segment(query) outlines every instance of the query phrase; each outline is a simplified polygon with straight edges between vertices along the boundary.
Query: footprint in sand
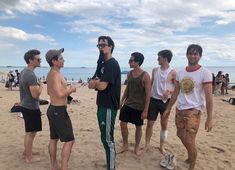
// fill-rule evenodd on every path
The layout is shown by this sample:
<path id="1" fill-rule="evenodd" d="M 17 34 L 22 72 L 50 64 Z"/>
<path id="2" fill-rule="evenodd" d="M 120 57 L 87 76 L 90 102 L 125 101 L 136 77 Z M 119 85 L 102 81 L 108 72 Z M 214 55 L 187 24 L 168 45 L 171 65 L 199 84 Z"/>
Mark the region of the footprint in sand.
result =
<path id="1" fill-rule="evenodd" d="M 219 153 L 224 153 L 226 151 L 224 149 L 216 146 L 211 146 L 212 149 L 216 149 L 216 152 Z"/>

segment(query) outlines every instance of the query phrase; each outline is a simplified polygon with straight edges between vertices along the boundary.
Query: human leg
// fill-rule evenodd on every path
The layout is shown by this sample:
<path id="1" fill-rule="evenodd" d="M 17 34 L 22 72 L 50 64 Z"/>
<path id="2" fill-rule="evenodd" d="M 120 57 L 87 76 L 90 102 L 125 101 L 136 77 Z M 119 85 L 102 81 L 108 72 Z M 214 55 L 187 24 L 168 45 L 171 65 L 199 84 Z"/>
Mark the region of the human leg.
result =
<path id="1" fill-rule="evenodd" d="M 24 144 L 25 162 L 27 163 L 31 163 L 40 161 L 40 158 L 36 156 L 33 156 L 32 151 L 33 142 L 36 135 L 36 132 L 26 132 L 25 135 L 24 140 Z"/>
<path id="2" fill-rule="evenodd" d="M 140 154 L 140 147 L 139 147 L 142 135 L 142 125 L 140 126 L 136 126 L 135 137 L 135 147 L 134 151 L 137 156 L 141 155 Z"/>
<path id="3" fill-rule="evenodd" d="M 127 124 L 128 123 L 124 122 L 121 121 L 120 123 L 121 131 L 123 142 L 123 144 L 121 152 L 123 152 L 128 151 L 129 147 L 128 149 L 128 129 Z"/>
<path id="4" fill-rule="evenodd" d="M 118 111 L 107 108 L 99 107 L 98 108 L 97 114 L 98 122 L 101 134 L 101 140 L 103 144 L 106 153 L 107 169 L 110 170 L 115 169 L 115 159 L 116 155 L 115 151 L 114 134 L 115 119 L 116 117 L 117 112 Z"/>
<path id="5" fill-rule="evenodd" d="M 160 152 L 163 154 L 167 153 L 166 152 L 164 146 L 165 140 L 166 142 L 168 132 L 167 130 L 168 118 L 166 118 L 161 115 L 161 124 L 160 139 Z"/>
<path id="6" fill-rule="evenodd" d="M 155 122 L 156 121 L 148 120 L 147 123 L 145 137 L 145 151 L 147 151 L 149 147 L 150 144 L 150 140 L 153 132 L 153 126 Z"/>
<path id="7" fill-rule="evenodd" d="M 65 142 L 62 149 L 61 158 L 62 156 L 61 169 L 64 170 L 68 170 L 68 163 L 71 153 L 72 147 L 74 143 L 74 140 L 67 142 Z"/>
<path id="8" fill-rule="evenodd" d="M 188 109 L 190 110 L 178 111 L 176 113 L 176 119 L 177 135 L 181 140 L 183 144 L 186 148 L 188 153 L 188 157 L 186 161 L 185 162 L 189 164 L 189 170 L 193 170 L 195 166 L 197 156 L 197 152 L 196 143 L 195 141 L 197 132 L 200 124 L 200 111 L 199 111 L 195 109 Z"/>
<path id="9" fill-rule="evenodd" d="M 56 159 L 57 151 L 57 145 L 58 139 L 50 139 L 48 147 L 49 154 L 50 156 L 51 166 L 50 170 L 57 170 L 58 168 L 57 157 Z"/>

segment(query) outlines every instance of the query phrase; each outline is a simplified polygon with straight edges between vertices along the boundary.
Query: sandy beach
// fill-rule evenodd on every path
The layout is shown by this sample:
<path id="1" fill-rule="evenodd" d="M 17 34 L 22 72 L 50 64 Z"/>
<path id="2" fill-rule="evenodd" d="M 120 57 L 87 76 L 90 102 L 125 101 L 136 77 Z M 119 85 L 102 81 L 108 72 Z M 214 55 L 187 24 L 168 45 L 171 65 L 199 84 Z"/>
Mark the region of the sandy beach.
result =
<path id="1" fill-rule="evenodd" d="M 0 83 L 0 136 L 1 140 L 0 147 L 1 151 L 0 158 L 0 169 L 5 170 L 49 170 L 50 162 L 47 147 L 49 140 L 49 128 L 46 113 L 48 105 L 41 105 L 43 130 L 37 134 L 33 149 L 41 154 L 41 162 L 30 164 L 26 164 L 22 158 L 24 130 L 24 123 L 22 118 L 18 117 L 17 113 L 8 112 L 15 102 L 19 102 L 19 90 L 15 87 L 13 91 L 8 91 L 4 86 L 4 84 Z M 73 126 L 75 137 L 75 143 L 72 152 L 69 164 L 70 170 L 106 170 L 106 165 L 104 150 L 100 138 L 100 133 L 98 127 L 96 113 L 96 91 L 90 90 L 85 86 L 78 85 L 77 92 L 71 96 L 76 99 L 80 102 L 68 105 L 68 110 Z M 230 170 L 235 169 L 235 106 L 221 100 L 223 99 L 227 100 L 231 97 L 235 97 L 235 92 L 230 90 L 228 95 L 222 96 L 214 97 L 214 107 L 213 118 L 214 126 L 212 132 L 208 133 L 204 130 L 204 125 L 206 116 L 203 112 L 199 132 L 197 136 L 198 152 L 198 157 L 196 167 L 197 170 Z M 150 151 L 142 153 L 140 158 L 136 157 L 133 152 L 134 146 L 134 135 L 135 129 L 134 125 L 129 124 L 129 135 L 130 151 L 121 154 L 117 154 L 116 163 L 116 170 L 160 170 L 165 169 L 158 166 L 162 157 L 158 149 L 159 143 L 159 131 L 160 127 L 158 119 L 154 127 L 154 132 L 151 141 Z M 169 122 L 169 130 L 168 141 L 165 148 L 175 154 L 177 159 L 177 170 L 185 170 L 189 167 L 184 163 L 187 155 L 185 149 L 176 135 L 176 130 L 174 120 L 174 114 L 175 110 L 173 108 Z M 122 143 L 121 133 L 118 118 L 120 113 L 118 113 L 115 126 L 115 139 L 117 152 L 121 149 Z M 43 93 L 39 98 L 49 100 L 49 97 L 46 93 L 46 85 L 44 85 Z M 144 146 L 144 141 L 146 122 L 143 127 L 143 134 L 140 146 Z M 62 144 L 59 142 L 58 157 L 60 161 L 60 155 Z M 125 89 L 123 85 L 122 91 Z"/>

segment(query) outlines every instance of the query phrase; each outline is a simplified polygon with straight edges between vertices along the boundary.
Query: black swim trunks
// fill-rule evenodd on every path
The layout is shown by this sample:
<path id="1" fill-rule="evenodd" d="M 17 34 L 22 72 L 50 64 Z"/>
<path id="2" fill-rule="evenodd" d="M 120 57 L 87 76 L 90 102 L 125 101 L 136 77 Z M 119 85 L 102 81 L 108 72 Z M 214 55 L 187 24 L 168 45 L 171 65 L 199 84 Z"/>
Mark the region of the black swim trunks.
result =
<path id="1" fill-rule="evenodd" d="M 169 98 L 165 104 L 162 100 L 153 98 L 151 97 L 150 101 L 148 114 L 147 119 L 149 120 L 156 121 L 157 118 L 160 111 L 161 116 L 163 114 L 166 109 L 167 106 L 170 100 Z"/>
<path id="2" fill-rule="evenodd" d="M 123 121 L 121 122 L 127 122 L 125 123 L 129 122 L 136 125 L 136 126 L 140 126 L 143 125 L 143 120 L 141 119 L 141 115 L 143 111 L 137 110 L 132 108 L 125 105 L 121 108 L 120 113 L 119 120 Z"/>
<path id="3" fill-rule="evenodd" d="M 41 113 L 40 109 L 32 110 L 22 107 L 21 106 L 21 111 L 24 119 L 25 125 L 25 132 L 37 132 L 42 130 L 42 128 Z"/>
<path id="4" fill-rule="evenodd" d="M 49 121 L 50 131 L 50 138 L 53 139 L 60 139 L 61 142 L 68 142 L 74 140 L 74 137 L 72 125 L 71 121 L 66 109 L 68 107 L 64 106 L 54 106 L 50 105 L 47 111 L 47 116 Z"/>

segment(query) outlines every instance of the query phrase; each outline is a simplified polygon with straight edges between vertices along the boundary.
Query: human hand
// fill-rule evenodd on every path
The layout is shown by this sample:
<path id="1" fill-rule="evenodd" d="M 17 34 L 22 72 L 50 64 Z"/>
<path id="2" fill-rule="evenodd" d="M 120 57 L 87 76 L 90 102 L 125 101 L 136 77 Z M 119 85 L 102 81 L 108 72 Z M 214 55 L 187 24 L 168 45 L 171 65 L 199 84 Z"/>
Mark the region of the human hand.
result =
<path id="1" fill-rule="evenodd" d="M 212 120 L 207 119 L 205 123 L 205 129 L 208 133 L 209 132 L 212 130 Z"/>
<path id="2" fill-rule="evenodd" d="M 94 89 L 96 84 L 96 81 L 93 79 L 89 81 L 88 88 L 90 89 Z"/>
<path id="3" fill-rule="evenodd" d="M 141 115 L 141 119 L 143 120 L 147 118 L 148 111 L 147 113 L 147 111 L 143 111 Z"/>
<path id="4" fill-rule="evenodd" d="M 162 116 L 164 117 L 162 118 L 168 118 L 170 114 L 171 110 L 167 108 L 164 112 Z"/>

